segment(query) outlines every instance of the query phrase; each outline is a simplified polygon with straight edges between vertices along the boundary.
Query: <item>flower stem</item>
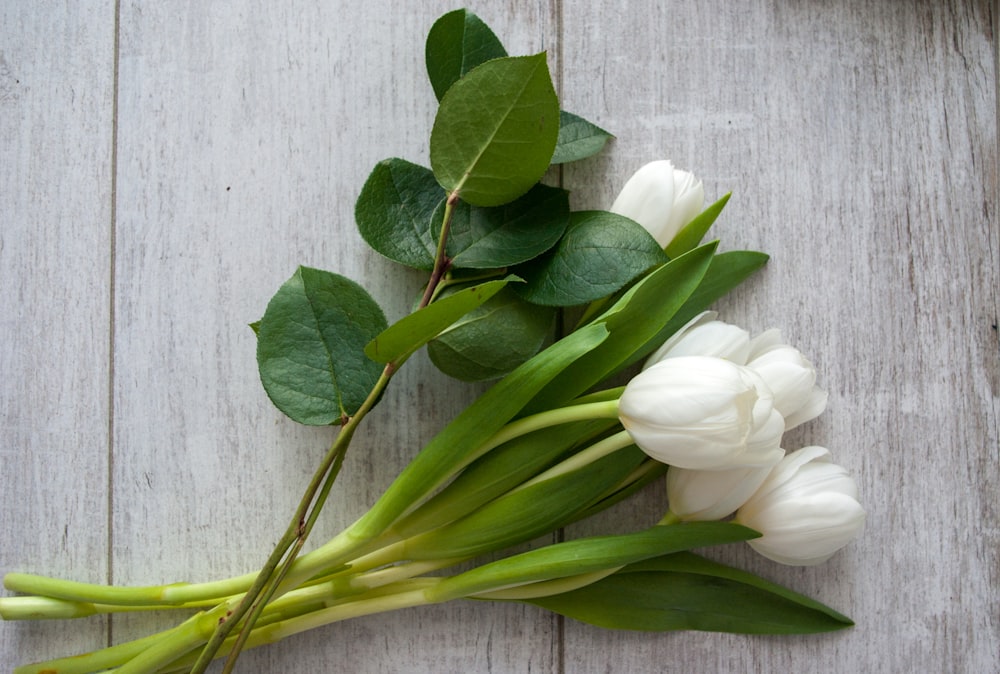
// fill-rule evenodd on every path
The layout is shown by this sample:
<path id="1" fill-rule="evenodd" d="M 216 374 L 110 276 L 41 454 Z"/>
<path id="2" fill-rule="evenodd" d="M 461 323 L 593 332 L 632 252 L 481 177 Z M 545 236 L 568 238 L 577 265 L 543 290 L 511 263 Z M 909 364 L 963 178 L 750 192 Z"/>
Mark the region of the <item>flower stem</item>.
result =
<path id="1" fill-rule="evenodd" d="M 315 519 L 315 515 L 322 507 L 333 481 L 336 477 L 356 428 L 376 403 L 388 384 L 396 368 L 395 364 L 389 363 L 386 367 L 370 393 L 358 411 L 347 420 L 320 466 L 314 474 L 287 529 L 237 608 L 221 621 L 192 669 L 190 674 L 201 674 L 206 670 L 218 649 L 232 630 L 254 607 L 261 596 L 271 597 L 301 548 Z M 252 630 L 252 621 L 248 619 L 247 623 Z"/>

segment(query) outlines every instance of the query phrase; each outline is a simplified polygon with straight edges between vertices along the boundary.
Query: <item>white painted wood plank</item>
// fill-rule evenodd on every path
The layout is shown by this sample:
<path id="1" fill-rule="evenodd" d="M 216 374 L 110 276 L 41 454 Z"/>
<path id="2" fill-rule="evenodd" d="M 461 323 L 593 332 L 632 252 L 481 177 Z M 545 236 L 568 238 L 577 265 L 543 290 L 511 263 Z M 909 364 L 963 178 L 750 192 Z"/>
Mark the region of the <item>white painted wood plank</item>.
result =
<path id="1" fill-rule="evenodd" d="M 616 189 L 603 178 L 608 170 L 623 177 L 645 160 L 667 156 L 704 177 L 709 195 L 735 192 L 717 230 L 725 248 L 756 247 L 774 255 L 765 273 L 721 305 L 724 317 L 758 331 L 775 325 L 814 359 L 831 394 L 829 412 L 788 439 L 785 445 L 824 444 L 858 477 L 869 518 L 865 536 L 822 567 L 792 570 L 756 557 L 744 548 L 714 554 L 826 601 L 856 618 L 858 627 L 843 633 L 813 638 L 766 639 L 696 634 L 654 635 L 608 632 L 566 622 L 566 672 L 681 671 L 995 671 L 1000 644 L 997 620 L 998 337 L 996 332 L 998 287 L 995 49 L 990 3 L 846 3 L 724 2 L 577 6 L 564 12 L 564 53 L 581 55 L 563 64 L 567 106 L 602 123 L 619 137 L 609 155 L 565 174 L 579 206 L 606 206 Z M 654 488 L 639 507 L 625 506 L 604 521 L 655 521 L 666 507 L 663 495 Z M 572 534 L 601 529 L 594 523 Z"/>
<path id="2" fill-rule="evenodd" d="M 4 3 L 0 8 L 0 383 L 0 567 L 5 571 L 35 572 L 98 582 L 107 581 L 107 550 L 109 306 L 114 39 L 114 4 L 110 2 L 64 3 Z M 91 647 L 105 640 L 106 622 L 100 619 L 75 623 L 72 629 L 55 623 L 0 624 L 0 664 L 6 671 L 17 663 L 45 657 L 56 640 L 69 649 Z"/>
<path id="3" fill-rule="evenodd" d="M 270 296 L 301 264 L 334 270 L 366 285 L 393 319 L 403 316 L 417 293 L 421 278 L 369 252 L 354 229 L 353 210 L 358 191 L 376 162 L 392 155 L 427 164 L 427 145 L 435 104 L 423 67 L 423 40 L 434 19 L 452 7 L 440 2 L 415 4 L 402 13 L 391 3 L 242 3 L 224 5 L 125 3 L 122 8 L 120 85 L 115 422 L 114 580 L 119 583 L 203 580 L 257 569 L 282 532 L 314 468 L 332 437 L 331 431 L 299 428 L 272 408 L 258 382 L 250 322 L 259 318 Z M 244 671 L 327 671 L 338 662 L 344 671 L 512 671 L 526 666 L 549 671 L 555 666 L 555 619 L 523 607 L 464 604 L 362 620 L 245 655 Z M 449 382 L 421 356 L 407 365 L 355 444 L 314 539 L 319 542 L 359 516 L 429 437 L 464 406 L 478 388 Z M 554 20 L 534 3 L 523 3 L 486 19 L 520 52 L 540 50 L 553 36 Z M 114 620 L 115 639 L 138 634 L 163 620 L 146 616 Z"/>

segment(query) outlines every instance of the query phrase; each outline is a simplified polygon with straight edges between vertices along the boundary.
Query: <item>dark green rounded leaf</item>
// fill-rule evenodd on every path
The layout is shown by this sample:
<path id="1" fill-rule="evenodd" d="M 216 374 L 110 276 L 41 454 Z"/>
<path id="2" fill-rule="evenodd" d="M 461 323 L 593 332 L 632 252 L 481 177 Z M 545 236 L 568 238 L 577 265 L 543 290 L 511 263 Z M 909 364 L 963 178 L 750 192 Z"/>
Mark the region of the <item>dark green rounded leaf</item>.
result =
<path id="1" fill-rule="evenodd" d="M 433 127 L 430 143 L 431 166 L 438 181 L 449 192 L 457 191 L 464 201 L 479 206 L 496 206 L 512 201 L 529 190 L 547 170 L 558 137 L 559 117 L 558 103 L 544 53 L 532 56 L 499 58 L 483 63 L 454 84 L 442 99 Z"/>
<path id="2" fill-rule="evenodd" d="M 392 260 L 411 267 L 428 270 L 433 268 L 436 249 L 437 232 L 431 221 L 435 209 L 446 197 L 430 170 L 402 159 L 392 158 L 380 162 L 372 172 L 363 187 L 356 204 L 355 215 L 359 230 L 363 238 L 373 249 Z"/>
<path id="3" fill-rule="evenodd" d="M 603 211 L 585 211 L 572 214 L 569 228 L 555 248 L 539 258 L 517 268 L 514 272 L 526 280 L 526 284 L 517 286 L 516 292 L 529 302 L 553 306 L 568 306 L 579 305 L 609 296 L 654 266 L 666 262 L 668 258 L 653 238 L 639 225 L 626 217 Z"/>
<path id="4" fill-rule="evenodd" d="M 551 160 L 551 164 L 559 164 L 579 160 L 594 155 L 601 151 L 609 139 L 614 138 L 611 134 L 590 122 L 576 115 L 561 110 L 560 115 L 560 126 L 556 148 Z"/>
<path id="5" fill-rule="evenodd" d="M 525 195 L 506 205 L 492 208 L 476 207 L 460 201 L 454 209 L 447 250 L 453 268 L 480 269 L 502 268 L 530 260 L 552 247 L 564 233 L 570 219 L 568 193 L 561 189 L 537 184 Z M 444 206 L 442 201 L 431 221 L 440 222 L 443 216 Z"/>
<path id="6" fill-rule="evenodd" d="M 258 367 L 262 383 L 269 397 L 280 410 L 294 420 L 307 425 L 325 425 L 338 423 L 344 415 L 352 415 L 363 403 L 380 375 L 382 366 L 365 357 L 364 346 L 386 328 L 386 320 L 380 308 L 362 287 L 340 275 L 301 266 L 272 298 L 259 325 L 257 351 Z"/>
<path id="7" fill-rule="evenodd" d="M 554 309 L 526 303 L 506 288 L 481 306 L 470 312 L 428 344 L 428 354 L 434 364 L 445 374 L 466 381 L 480 381 L 496 378 L 511 371 L 537 353 L 550 331 L 555 313 Z"/>
<path id="8" fill-rule="evenodd" d="M 425 58 L 428 75 L 438 100 L 443 97 L 452 84 L 478 65 L 492 59 L 507 56 L 506 51 L 492 30 L 476 15 L 465 9 L 459 9 L 441 16 L 432 27 L 428 35 L 425 48 Z"/>

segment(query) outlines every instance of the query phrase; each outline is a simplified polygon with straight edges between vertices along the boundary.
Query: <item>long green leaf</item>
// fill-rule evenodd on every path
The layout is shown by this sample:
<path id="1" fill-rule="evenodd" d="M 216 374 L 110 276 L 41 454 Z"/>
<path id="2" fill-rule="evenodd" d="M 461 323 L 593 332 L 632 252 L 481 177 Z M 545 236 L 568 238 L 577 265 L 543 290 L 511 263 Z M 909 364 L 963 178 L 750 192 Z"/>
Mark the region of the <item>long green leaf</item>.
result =
<path id="1" fill-rule="evenodd" d="M 261 381 L 269 397 L 280 410 L 294 420 L 307 425 L 325 425 L 338 423 L 344 417 L 353 414 L 365 400 L 381 373 L 382 367 L 364 355 L 364 346 L 386 327 L 386 320 L 380 308 L 361 286 L 337 274 L 301 266 L 270 300 L 258 330 L 257 358 Z"/>
<path id="2" fill-rule="evenodd" d="M 583 622 L 607 628 L 654 631 L 679 630 L 697 630 L 757 634 L 802 634 L 838 630 L 854 625 L 850 619 L 816 601 L 742 571 L 714 563 L 687 552 L 676 554 L 640 562 L 592 584 L 563 594 L 526 600 L 531 603 Z"/>
<path id="3" fill-rule="evenodd" d="M 440 492 L 415 511 L 393 526 L 393 531 L 403 539 L 458 519 L 548 468 L 574 447 L 603 433 L 619 422 L 615 419 L 595 419 L 546 428 L 514 439 L 494 449 L 471 464 Z"/>
<path id="4" fill-rule="evenodd" d="M 424 447 L 369 511 L 350 528 L 347 535 L 356 540 L 367 540 L 381 533 L 404 512 L 426 497 L 447 480 L 478 457 L 485 442 L 517 414 L 529 400 L 561 371 L 605 340 L 609 334 L 603 325 L 592 325 L 575 332 L 538 354 L 495 385 L 468 407 L 452 422 Z"/>
<path id="5" fill-rule="evenodd" d="M 442 99 L 433 127 L 430 142 L 431 167 L 439 183 L 449 192 L 458 192 L 462 200 L 477 206 L 497 206 L 512 201 L 529 190 L 547 170 L 557 140 L 559 120 L 558 103 L 544 55 L 498 58 L 479 65 L 451 87 Z"/>
<path id="6" fill-rule="evenodd" d="M 591 504 L 599 495 L 622 479 L 647 457 L 635 446 L 610 454 L 580 468 L 507 493 L 463 518 L 445 526 L 420 535 L 407 542 L 406 555 L 413 559 L 438 559 L 470 557 L 502 549 L 555 530 L 572 519 L 575 513 Z"/>
<path id="7" fill-rule="evenodd" d="M 526 408 L 525 413 L 531 413 L 561 405 L 585 392 L 593 386 L 626 366 L 645 345 L 659 333 L 685 303 L 701 282 L 712 259 L 716 244 L 710 242 L 664 265 L 643 279 L 627 291 L 624 296 L 594 322 L 606 326 L 611 335 L 602 345 L 574 363 L 550 383 Z"/>
<path id="8" fill-rule="evenodd" d="M 718 522 L 705 522 L 668 526 L 658 526 L 631 534 L 597 536 L 554 544 L 492 562 L 447 579 L 430 591 L 431 596 L 453 598 L 468 596 L 498 588 L 507 587 L 589 573 L 618 567 L 671 553 L 689 549 L 743 541 L 760 536 L 757 532 L 737 524 Z"/>
<path id="9" fill-rule="evenodd" d="M 364 351 L 367 356 L 376 362 L 385 363 L 404 359 L 467 314 L 489 300 L 515 276 L 506 279 L 486 282 L 462 290 L 429 305 L 407 316 L 390 326 L 366 345 Z"/>
<path id="10" fill-rule="evenodd" d="M 716 220 L 732 194 L 728 193 L 709 206 L 682 228 L 674 237 L 667 246 L 666 253 L 670 258 L 674 258 L 697 247 L 711 226 Z"/>
<path id="11" fill-rule="evenodd" d="M 628 365 L 637 362 L 659 347 L 670 336 L 692 319 L 745 280 L 764 265 L 769 258 L 766 254 L 753 251 L 730 251 L 714 256 L 700 284 L 662 329 L 648 340 L 644 346 L 637 349 L 629 360 Z"/>

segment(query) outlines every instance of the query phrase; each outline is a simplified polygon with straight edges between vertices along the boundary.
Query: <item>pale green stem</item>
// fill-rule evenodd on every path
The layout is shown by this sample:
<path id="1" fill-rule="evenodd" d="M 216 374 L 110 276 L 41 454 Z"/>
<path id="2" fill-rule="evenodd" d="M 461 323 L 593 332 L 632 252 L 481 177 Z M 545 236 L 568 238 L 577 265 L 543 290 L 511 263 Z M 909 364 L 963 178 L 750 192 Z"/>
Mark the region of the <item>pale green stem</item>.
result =
<path id="1" fill-rule="evenodd" d="M 543 581 L 533 582 L 517 585 L 511 587 L 477 593 L 468 597 L 473 599 L 496 600 L 521 600 L 560 594 L 581 588 L 589 585 L 615 573 L 623 567 L 619 566 L 597 571 Z"/>
<path id="2" fill-rule="evenodd" d="M 602 418 L 617 418 L 618 400 L 614 399 L 559 408 L 520 419 L 506 425 L 476 451 L 474 457 L 479 457 L 504 443 L 529 433 L 556 425 Z M 372 540 L 361 540 L 354 538 L 349 528 L 312 552 L 299 558 L 298 562 L 292 569 L 286 582 L 290 585 L 297 586 L 339 565 L 350 561 L 350 555 L 362 551 L 369 552 L 382 546 Z M 403 517 L 420 505 L 416 503 L 399 517 Z"/>
<path id="3" fill-rule="evenodd" d="M 668 511 L 663 517 L 657 524 L 659 525 L 666 526 L 677 524 L 682 522 L 682 519 L 671 511 Z"/>
<path id="4" fill-rule="evenodd" d="M 155 674 L 163 667 L 173 662 L 180 656 L 201 646 L 214 630 L 216 624 L 225 617 L 228 607 L 224 604 L 209 612 L 196 614 L 183 623 L 177 628 L 115 670 L 119 674 Z"/>
<path id="5" fill-rule="evenodd" d="M 600 441 L 577 453 L 546 471 L 523 483 L 508 493 L 514 492 L 577 470 L 617 451 L 633 445 L 634 441 L 628 431 L 622 431 Z"/>
<path id="6" fill-rule="evenodd" d="M 203 583 L 175 583 L 166 585 L 138 587 L 118 587 L 76 582 L 28 574 L 10 573 L 5 576 L 4 584 L 7 589 L 25 594 L 54 598 L 75 602 L 124 606 L 147 607 L 203 605 L 211 601 L 220 601 L 249 589 L 260 573 L 246 574 L 228 579 Z M 597 418 L 613 418 L 617 416 L 617 399 L 564 407 L 523 418 L 507 425 L 477 451 L 477 457 L 508 441 L 534 431 L 560 424 Z M 348 530 L 313 551 L 297 558 L 293 564 L 286 584 L 300 585 L 305 581 L 349 561 L 353 555 L 381 547 L 385 542 L 352 539 Z M 6 600 L 19 598 L 0 598 L 0 614 L 6 618 Z"/>

